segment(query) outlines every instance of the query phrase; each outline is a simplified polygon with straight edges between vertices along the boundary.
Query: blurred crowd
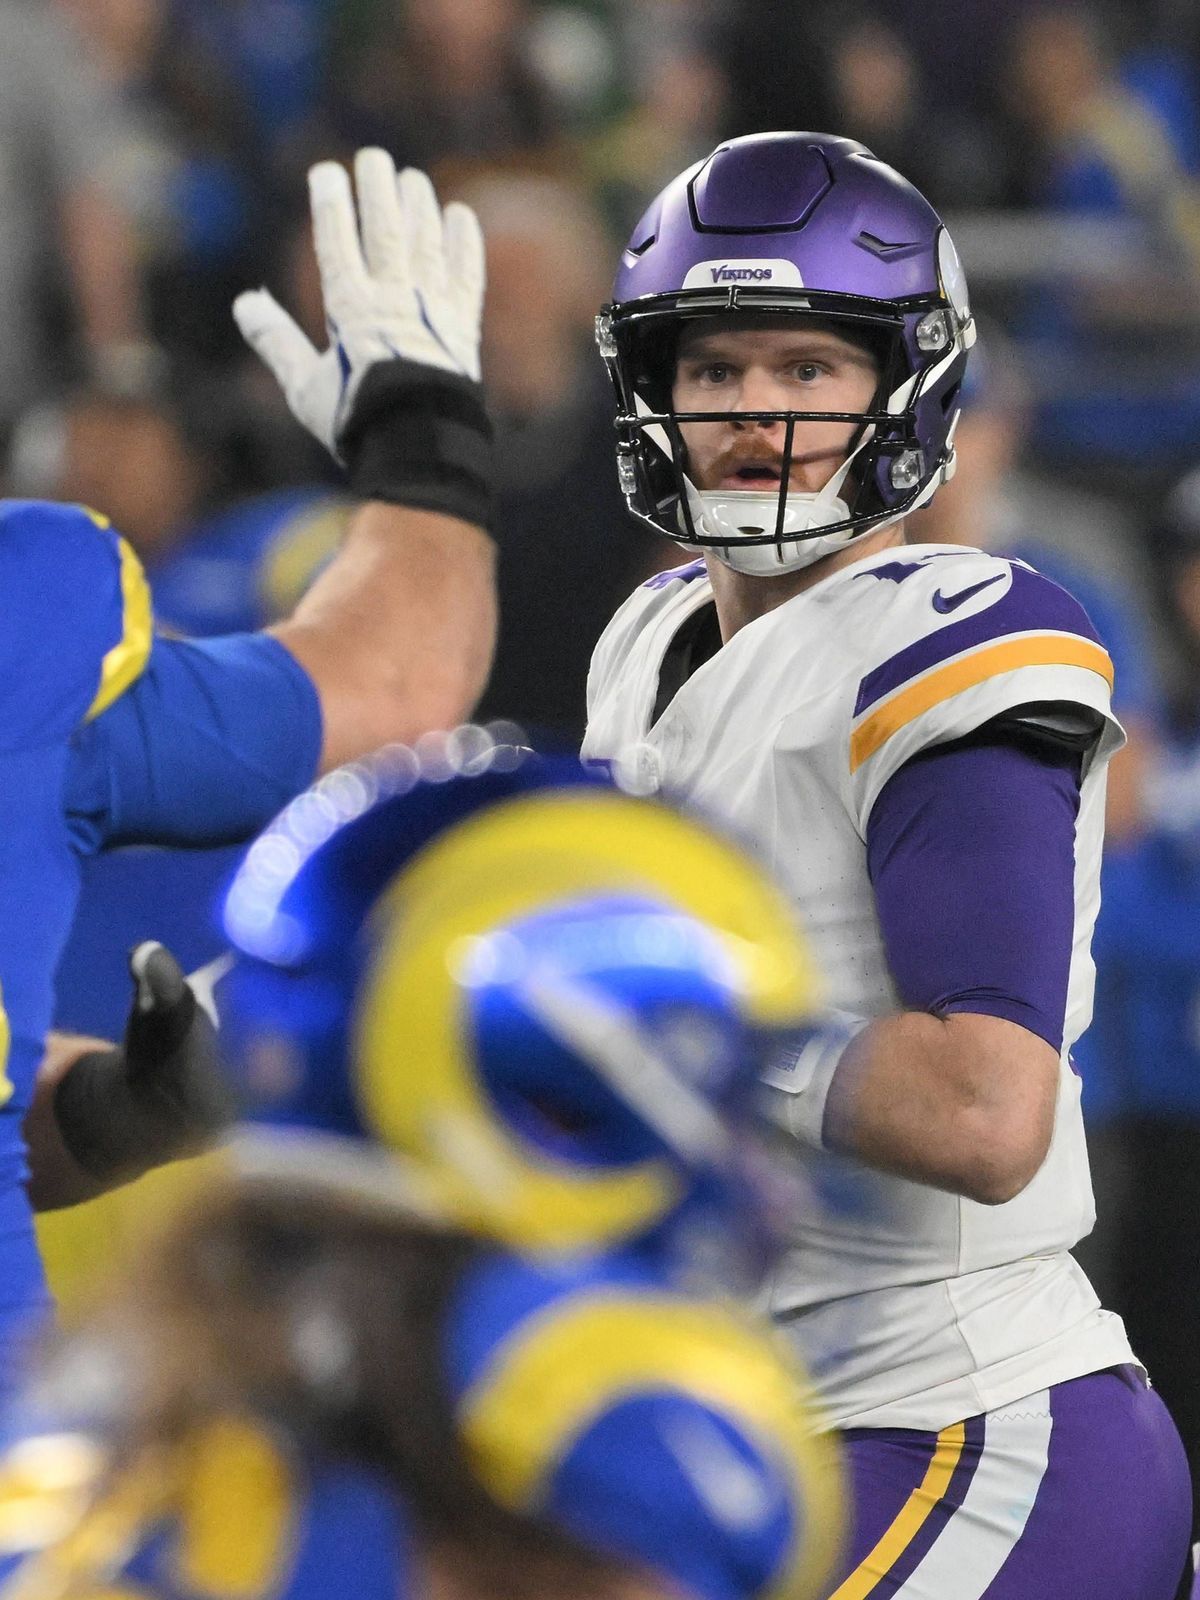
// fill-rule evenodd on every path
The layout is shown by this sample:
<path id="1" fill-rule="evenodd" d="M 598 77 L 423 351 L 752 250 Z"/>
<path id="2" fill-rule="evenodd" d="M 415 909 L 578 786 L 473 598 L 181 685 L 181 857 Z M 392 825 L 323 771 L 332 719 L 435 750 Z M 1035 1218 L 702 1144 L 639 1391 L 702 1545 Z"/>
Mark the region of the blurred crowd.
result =
<path id="1" fill-rule="evenodd" d="M 240 288 L 272 286 L 320 341 L 320 300 L 308 239 L 304 171 L 368 142 L 426 170 L 479 211 L 488 239 L 485 376 L 503 448 L 497 524 L 501 551 L 501 648 L 483 716 L 513 717 L 546 740 L 573 745 L 583 725 L 584 680 L 592 641 L 628 588 L 655 567 L 672 563 L 623 516 L 611 448 L 606 380 L 590 347 L 620 241 L 658 187 L 723 136 L 791 126 L 836 131 L 860 139 L 911 177 L 947 217 L 963 254 L 984 332 L 959 439 L 961 475 L 914 524 L 913 536 L 1018 554 L 1074 589 L 1109 643 L 1117 665 L 1117 704 L 1131 737 L 1113 772 L 1105 907 L 1097 931 L 1098 1018 L 1079 1055 L 1090 1115 L 1101 1222 L 1087 1264 L 1131 1334 L 1200 1458 L 1200 10 L 1190 0 L 1148 0 L 1136 8 L 1070 0 L 0 0 L 0 434 L 7 491 L 93 503 L 123 528 L 150 569 L 161 620 L 194 633 L 254 626 L 285 609 L 335 546 L 347 510 L 326 462 L 306 445 L 258 364 L 240 346 L 228 304 Z M 136 903 L 139 926 L 180 946 L 185 960 L 209 953 L 169 921 L 186 896 L 172 893 L 160 927 L 128 889 L 138 863 L 99 866 L 65 974 L 64 1021 L 111 1031 L 114 1017 L 88 1009 L 91 972 Z M 113 1007 L 124 1007 L 124 976 L 113 974 Z M 212 864 L 177 864 L 208 884 Z"/>

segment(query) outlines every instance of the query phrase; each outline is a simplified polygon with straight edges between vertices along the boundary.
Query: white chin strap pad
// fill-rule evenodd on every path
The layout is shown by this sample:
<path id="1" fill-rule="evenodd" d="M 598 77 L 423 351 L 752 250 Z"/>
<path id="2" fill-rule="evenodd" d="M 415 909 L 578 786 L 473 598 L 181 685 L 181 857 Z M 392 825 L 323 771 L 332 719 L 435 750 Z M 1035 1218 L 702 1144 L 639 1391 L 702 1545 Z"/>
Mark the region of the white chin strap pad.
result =
<path id="1" fill-rule="evenodd" d="M 747 536 L 774 536 L 779 518 L 779 491 L 765 493 L 753 491 L 700 491 L 685 477 L 684 482 L 688 503 L 697 532 L 720 543 L 706 548 L 731 569 L 751 575 L 772 575 L 801 569 L 852 541 L 859 531 L 852 528 L 824 538 L 787 539 L 787 535 L 808 535 L 848 519 L 852 513 L 840 493 L 853 463 L 875 434 L 874 426 L 868 426 L 854 449 L 819 492 L 791 490 L 787 493 L 780 540 L 777 544 L 746 544 Z"/>
<path id="2" fill-rule="evenodd" d="M 787 494 L 780 543 L 747 544 L 748 536 L 774 536 L 779 516 L 779 492 L 727 491 L 700 491 L 685 479 L 688 503 L 696 533 L 715 543 L 702 546 L 730 568 L 746 574 L 768 576 L 798 570 L 849 543 L 857 534 L 852 528 L 826 537 L 810 537 L 814 532 L 849 518 L 849 506 L 834 493 L 830 494 L 830 484 L 817 493 L 792 491 Z M 787 535 L 809 535 L 798 539 Z"/>

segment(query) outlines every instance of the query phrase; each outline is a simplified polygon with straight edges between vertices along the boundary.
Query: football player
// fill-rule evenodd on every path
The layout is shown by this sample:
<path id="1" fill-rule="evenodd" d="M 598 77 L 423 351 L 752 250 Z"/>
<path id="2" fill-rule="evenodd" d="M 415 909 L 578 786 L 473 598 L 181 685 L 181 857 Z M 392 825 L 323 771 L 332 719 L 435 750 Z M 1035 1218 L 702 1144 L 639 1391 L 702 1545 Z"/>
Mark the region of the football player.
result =
<path id="1" fill-rule="evenodd" d="M 586 751 L 647 792 L 666 784 L 755 840 L 797 907 L 845 1020 L 843 1036 L 784 1056 L 765 1074 L 775 1119 L 803 1149 L 820 1153 L 829 1178 L 792 1222 L 792 1253 L 772 1280 L 772 1311 L 806 1356 L 851 1456 L 855 1539 L 836 1600 L 886 1593 L 921 1600 L 1030 1600 L 1051 1590 L 1092 1600 L 1172 1600 L 1186 1561 L 1190 1498 L 1180 1440 L 1114 1316 L 1104 1311 L 1069 1251 L 1095 1220 L 1070 1047 L 1090 1019 L 1105 767 L 1122 736 L 1110 710 L 1111 661 L 1081 606 L 1026 564 L 970 549 L 906 544 L 905 519 L 952 474 L 959 391 L 975 330 L 960 260 L 939 217 L 907 181 L 852 140 L 785 132 L 729 141 L 664 189 L 631 237 L 597 335 L 619 396 L 617 463 L 631 513 L 690 552 L 689 563 L 642 586 L 615 616 L 592 659 Z M 848 1211 L 838 1203 L 849 1185 L 869 1202 Z"/>
<path id="2" fill-rule="evenodd" d="M 427 178 L 396 171 L 383 151 L 363 151 L 356 160 L 357 215 L 346 171 L 324 162 L 310 176 L 314 233 L 331 333 L 329 349 L 319 355 L 265 290 L 242 296 L 234 309 L 244 333 L 279 378 L 295 415 L 337 453 L 363 502 L 337 555 L 287 620 L 264 632 L 196 642 L 155 636 L 148 593 L 137 558 L 99 513 L 33 501 L 0 504 L 0 567 L 8 612 L 0 709 L 2 864 L 0 875 L 0 1218 L 0 1380 L 8 1374 L 8 1348 L 46 1301 L 29 1208 L 73 1202 L 164 1158 L 196 1136 L 187 1109 L 154 1094 L 122 1053 L 63 1045 L 37 1075 L 51 1009 L 53 972 L 71 920 L 84 853 L 131 840 L 207 844 L 250 837 L 319 771 L 385 741 L 458 720 L 477 696 L 487 669 L 494 623 L 492 548 L 487 536 L 488 430 L 478 380 L 478 331 L 483 282 L 482 240 L 466 208 L 440 210 Z M 152 1004 L 156 982 L 176 983 L 160 964 L 138 976 L 142 1003 Z"/>
<path id="3" fill-rule="evenodd" d="M 774 1254 L 770 1215 L 777 1197 L 756 1131 L 758 1066 L 780 1040 L 820 1029 L 814 973 L 784 900 L 739 849 L 666 805 L 627 797 L 569 763 L 493 745 L 465 727 L 420 762 L 399 749 L 342 770 L 296 801 L 252 847 L 227 899 L 226 924 L 237 960 L 217 989 L 223 1039 L 250 1101 L 274 1121 L 343 1135 L 415 1159 L 468 1230 L 511 1251 L 459 1295 L 465 1322 L 455 1340 L 450 1389 L 468 1445 L 491 1493 L 512 1512 L 540 1511 L 562 1530 L 697 1597 L 821 1594 L 838 1540 L 838 1464 L 814 1443 L 797 1371 L 782 1373 L 753 1330 L 723 1308 L 730 1281 L 756 1281 Z"/>
<path id="4" fill-rule="evenodd" d="M 673 1282 L 698 1276 L 710 1246 L 723 1276 L 754 1278 L 769 1250 L 776 1166 L 764 1162 L 755 1068 L 777 1040 L 821 1028 L 815 974 L 784 899 L 738 848 L 668 805 L 627 796 L 576 762 L 491 743 L 486 730 L 465 726 L 419 755 L 398 747 L 335 772 L 289 806 L 251 848 L 229 891 L 224 918 L 235 961 L 216 987 L 223 1043 L 247 1111 L 269 1121 L 380 1141 L 443 1173 L 471 1225 L 523 1253 L 563 1256 L 631 1249 Z M 640 914 L 637 897 L 649 894 L 717 930 L 735 964 L 723 984 L 701 983 L 688 929 Z"/>
<path id="5" fill-rule="evenodd" d="M 369 1161 L 330 1151 L 310 1137 L 286 1155 L 260 1148 L 208 1186 L 142 1254 L 136 1272 L 109 1290 L 87 1320 L 43 1355 L 19 1405 L 5 1419 L 5 1447 L 0 1453 L 0 1595 L 82 1600 L 120 1592 L 170 1600 L 287 1600 L 347 1594 L 380 1600 L 555 1600 L 662 1600 L 659 1585 L 528 1517 L 507 1512 L 481 1489 L 445 1391 L 446 1349 L 463 1337 L 473 1310 L 474 1284 L 505 1267 L 439 1214 L 427 1188 L 390 1165 L 385 1182 Z M 520 1450 L 488 1465 L 521 1470 Z"/>
<path id="6" fill-rule="evenodd" d="M 813 1433 L 794 1371 L 760 1330 L 720 1301 L 680 1292 L 681 1268 L 753 1244 L 762 1221 L 745 1143 L 761 1057 L 786 1027 L 812 1031 L 814 990 L 806 955 L 779 897 L 738 852 L 661 805 L 625 798 L 567 766 L 477 751 L 471 777 L 420 770 L 400 753 L 345 769 L 296 802 L 254 846 L 229 898 L 228 924 L 239 962 L 220 987 L 223 1027 L 253 1099 L 308 1131 L 249 1150 L 260 1179 L 209 1214 L 195 1206 L 164 1249 L 116 1340 L 123 1383 L 105 1382 L 109 1458 L 124 1462 L 144 1416 L 175 1425 L 210 1415 L 215 1399 L 359 1467 L 382 1468 L 437 1552 L 532 1516 L 554 1533 L 694 1600 L 822 1594 L 839 1528 L 838 1464 Z M 136 1512 L 133 1541 L 105 1547 L 106 1578 L 166 1595 L 196 1593 L 188 1505 L 159 1500 Z M 270 1573 L 272 1593 L 326 1592 L 338 1575 L 293 1547 Z M 412 1198 L 469 1231 L 413 1242 Z M 387 1569 L 379 1550 L 399 1534 L 381 1519 L 363 1551 L 368 1573 Z M 289 1518 L 300 1530 L 322 1525 L 303 1488 Z M 225 1542 L 254 1500 L 226 1497 Z M 419 1154 L 419 1168 L 402 1168 L 397 1150 Z M 307 1475 L 320 1500 L 329 1471 Z M 463 1455 L 485 1500 L 462 1479 Z"/>

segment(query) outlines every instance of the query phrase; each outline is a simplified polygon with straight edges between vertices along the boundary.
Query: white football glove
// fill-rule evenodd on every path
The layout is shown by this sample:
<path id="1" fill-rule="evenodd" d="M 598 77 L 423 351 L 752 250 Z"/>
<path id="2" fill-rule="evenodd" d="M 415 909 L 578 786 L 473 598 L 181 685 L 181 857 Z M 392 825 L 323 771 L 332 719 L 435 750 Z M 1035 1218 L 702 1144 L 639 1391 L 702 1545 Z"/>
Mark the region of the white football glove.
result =
<path id="1" fill-rule="evenodd" d="M 412 168 L 397 174 L 391 157 L 381 148 L 359 150 L 354 162 L 358 217 L 347 172 L 336 162 L 320 162 L 308 172 L 312 223 L 330 343 L 319 353 L 296 323 L 265 288 L 241 294 L 232 310 L 243 336 L 278 379 L 293 415 L 336 456 L 362 380 L 371 365 L 398 357 L 480 381 L 480 326 L 485 276 L 483 237 L 474 212 L 456 202 L 441 209 L 428 176 Z"/>

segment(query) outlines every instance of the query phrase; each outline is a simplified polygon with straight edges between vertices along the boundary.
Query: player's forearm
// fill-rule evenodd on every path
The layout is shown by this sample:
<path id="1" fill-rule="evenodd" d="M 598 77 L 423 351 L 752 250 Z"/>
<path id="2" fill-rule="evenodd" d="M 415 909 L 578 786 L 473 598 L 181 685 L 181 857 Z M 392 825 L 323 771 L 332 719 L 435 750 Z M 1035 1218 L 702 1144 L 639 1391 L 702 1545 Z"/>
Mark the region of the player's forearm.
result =
<path id="1" fill-rule="evenodd" d="M 1050 1045 L 1017 1024 L 989 1016 L 961 1013 L 942 1018 L 923 1012 L 907 1012 L 879 1019 L 855 1037 L 843 1054 L 830 1084 L 823 1122 L 823 1143 L 877 1168 L 989 1204 L 1003 1203 L 1021 1191 L 1040 1169 L 1052 1136 L 1059 1061 Z"/>
<path id="2" fill-rule="evenodd" d="M 325 770 L 389 742 L 413 742 L 425 732 L 456 725 L 470 714 L 487 678 L 495 636 L 494 551 L 486 533 L 492 505 L 493 437 L 480 378 L 480 330 L 485 272 L 483 240 L 475 214 L 459 203 L 441 208 L 428 178 L 411 168 L 399 174 L 382 149 L 365 149 L 354 157 L 354 190 L 345 169 L 333 162 L 319 162 L 309 173 L 314 242 L 332 344 L 321 353 L 267 290 L 247 291 L 234 304 L 240 330 L 277 377 L 294 415 L 343 465 L 351 492 L 364 502 L 337 557 L 287 622 L 272 630 L 309 675 L 318 693 L 324 732 L 321 764 Z"/>
<path id="3" fill-rule="evenodd" d="M 392 741 L 410 743 L 428 730 L 451 727 L 466 719 L 480 696 L 490 668 L 496 632 L 495 551 L 483 530 L 442 514 L 371 501 L 356 514 L 339 555 L 303 598 L 292 617 L 272 630 L 312 677 L 321 703 L 324 728 L 321 769 L 326 770 Z"/>

